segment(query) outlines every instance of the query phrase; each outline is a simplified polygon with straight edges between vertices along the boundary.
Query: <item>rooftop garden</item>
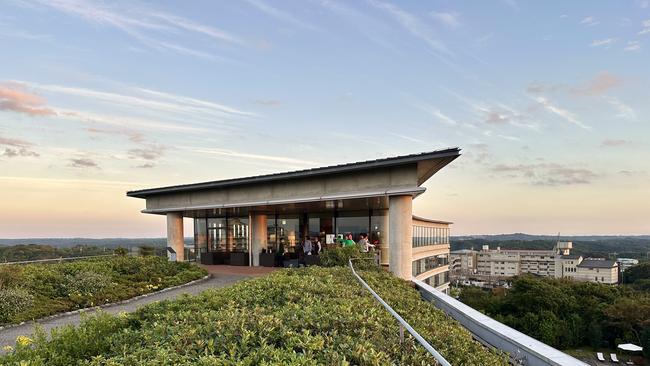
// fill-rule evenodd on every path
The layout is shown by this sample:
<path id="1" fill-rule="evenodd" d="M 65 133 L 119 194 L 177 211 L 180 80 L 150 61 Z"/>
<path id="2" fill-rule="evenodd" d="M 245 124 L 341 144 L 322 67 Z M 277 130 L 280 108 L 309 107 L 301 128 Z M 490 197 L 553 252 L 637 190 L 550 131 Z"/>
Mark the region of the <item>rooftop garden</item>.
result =
<path id="1" fill-rule="evenodd" d="M 72 262 L 64 262 L 21 265 L 0 265 L 0 325 L 16 323 L 40 318 L 54 314 L 123 300 L 169 287 L 182 284 L 202 277 L 207 274 L 204 269 L 184 263 L 168 262 L 166 258 L 150 256 L 140 257 L 116 256 L 111 257 L 80 260 Z"/>
<path id="2" fill-rule="evenodd" d="M 176 300 L 150 304 L 133 313 L 114 316 L 104 314 L 86 319 L 79 327 L 70 326 L 56 330 L 50 337 L 40 332 L 31 339 L 20 339 L 13 351 L 0 359 L 0 364 L 13 365 L 179 365 L 394 365 L 433 365 L 435 361 L 407 332 L 403 345 L 399 341 L 398 323 L 355 279 L 347 267 L 326 268 L 310 267 L 281 270 L 262 278 L 241 282 L 228 288 L 209 290 L 197 296 L 185 296 Z M 506 356 L 488 350 L 472 339 L 468 332 L 429 303 L 423 301 L 415 289 L 385 271 L 363 270 L 359 274 L 399 313 L 453 365 L 507 365 Z"/>

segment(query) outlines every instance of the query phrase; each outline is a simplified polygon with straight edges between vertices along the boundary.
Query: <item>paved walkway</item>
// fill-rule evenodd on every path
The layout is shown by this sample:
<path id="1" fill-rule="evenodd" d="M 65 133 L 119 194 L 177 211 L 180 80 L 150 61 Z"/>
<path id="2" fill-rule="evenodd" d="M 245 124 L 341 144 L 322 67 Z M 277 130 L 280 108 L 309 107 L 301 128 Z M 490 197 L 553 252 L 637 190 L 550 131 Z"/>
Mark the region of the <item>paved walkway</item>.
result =
<path id="1" fill-rule="evenodd" d="M 107 313 L 116 314 L 122 312 L 132 312 L 141 306 L 152 302 L 175 298 L 182 294 L 188 294 L 195 295 L 207 289 L 225 287 L 233 284 L 241 280 L 266 274 L 269 271 L 248 271 L 241 269 L 235 273 L 229 272 L 227 266 L 202 266 L 214 276 L 198 283 L 141 298 L 128 303 L 111 306 L 101 309 Z M 21 335 L 31 335 L 34 330 L 34 323 L 28 323 L 20 326 L 0 330 L 0 354 L 5 352 L 1 349 L 6 345 L 14 346 L 16 338 Z M 69 315 L 40 321 L 36 322 L 41 325 L 47 333 L 53 328 L 70 324 L 79 325 L 81 318 L 80 314 Z M 91 310 L 84 313 L 93 314 L 97 310 Z M 252 269 L 254 267 L 243 267 Z M 223 267 L 221 268 L 211 268 L 213 267 Z"/>

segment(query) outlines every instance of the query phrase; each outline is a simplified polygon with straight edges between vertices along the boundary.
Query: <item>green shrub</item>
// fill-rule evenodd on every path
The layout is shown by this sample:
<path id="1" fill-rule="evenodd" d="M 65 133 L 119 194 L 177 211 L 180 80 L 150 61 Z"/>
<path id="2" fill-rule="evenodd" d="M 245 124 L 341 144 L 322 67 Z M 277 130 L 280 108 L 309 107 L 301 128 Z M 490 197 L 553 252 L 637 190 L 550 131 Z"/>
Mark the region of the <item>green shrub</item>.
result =
<path id="1" fill-rule="evenodd" d="M 33 296 L 24 289 L 18 288 L 4 288 L 0 290 L 0 322 L 4 323 L 9 321 L 18 313 L 32 305 L 33 301 Z"/>
<path id="2" fill-rule="evenodd" d="M 205 276 L 206 271 L 197 266 L 186 263 L 169 262 L 166 258 L 156 257 L 116 257 L 99 258 L 49 264 L 32 264 L 18 267 L 14 266 L 0 267 L 0 280 L 4 289 L 14 289 L 22 285 L 33 297 L 33 306 L 19 309 L 11 317 L 0 318 L 0 324 L 35 319 L 65 311 L 127 299 L 135 296 L 188 282 Z"/>
<path id="3" fill-rule="evenodd" d="M 14 287 L 21 284 L 23 278 L 22 273 L 23 272 L 21 267 L 16 265 L 0 265 L 0 289 L 10 287 Z"/>
<path id="4" fill-rule="evenodd" d="M 128 251 L 127 249 L 122 247 L 119 247 L 114 250 L 114 254 L 117 256 L 124 256 L 128 255 Z"/>
<path id="5" fill-rule="evenodd" d="M 185 296 L 175 300 L 146 305 L 134 313 L 117 316 L 103 315 L 85 320 L 79 327 L 67 327 L 52 334 L 50 338 L 41 333 L 31 347 L 17 347 L 15 353 L 0 358 L 0 364 L 15 365 L 21 364 L 57 366 L 62 365 L 112 366 L 117 365 L 407 365 L 433 365 L 436 361 L 407 333 L 403 344 L 399 343 L 399 324 L 353 277 L 349 269 L 310 267 L 277 271 L 268 276 L 239 283 L 227 288 L 209 290 L 197 296 Z M 422 300 L 418 292 L 386 271 L 359 271 L 367 282 L 453 365 L 508 365 L 504 356 L 487 349 L 473 339 L 468 332 L 431 304 Z"/>
<path id="6" fill-rule="evenodd" d="M 338 247 L 325 250 L 321 255 L 321 265 L 325 267 L 344 266 L 349 266 L 349 260 L 353 258 L 353 266 L 357 269 L 367 269 L 375 267 L 375 252 L 362 252 L 355 246 L 350 246 L 348 247 Z"/>

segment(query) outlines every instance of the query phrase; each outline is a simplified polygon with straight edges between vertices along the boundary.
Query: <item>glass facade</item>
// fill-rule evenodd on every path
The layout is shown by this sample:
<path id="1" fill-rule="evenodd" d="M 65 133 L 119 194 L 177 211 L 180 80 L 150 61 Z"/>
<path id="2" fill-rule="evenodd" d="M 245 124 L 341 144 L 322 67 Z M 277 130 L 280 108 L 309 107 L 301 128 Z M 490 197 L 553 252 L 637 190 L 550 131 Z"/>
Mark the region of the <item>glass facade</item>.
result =
<path id="1" fill-rule="evenodd" d="M 448 265 L 449 255 L 447 253 L 428 257 L 413 261 L 412 264 L 412 274 L 414 277 L 419 275 L 423 273 L 443 266 Z"/>
<path id="2" fill-rule="evenodd" d="M 427 278 L 423 281 L 429 285 L 434 287 L 438 287 L 444 285 L 444 284 L 449 282 L 449 273 L 450 272 L 447 271 L 443 272 Z"/>
<path id="3" fill-rule="evenodd" d="M 267 248 L 261 248 L 271 252 L 294 253 L 298 245 L 308 236 L 313 240 L 320 240 L 325 249 L 329 240 L 333 246 L 336 236 L 351 233 L 355 241 L 360 240 L 360 234 L 365 233 L 369 235 L 369 240 L 374 244 L 381 244 L 385 239 L 386 211 L 382 210 L 348 211 L 340 212 L 333 210 L 329 212 L 306 213 L 298 214 L 267 214 Z M 248 217 L 230 216 L 220 217 L 194 218 L 194 236 L 195 248 L 198 253 L 213 252 L 247 252 L 250 235 L 249 221 Z"/>
<path id="4" fill-rule="evenodd" d="M 419 247 L 431 245 L 444 244 L 449 244 L 449 228 L 443 228 L 414 225 L 413 228 L 413 247 Z"/>

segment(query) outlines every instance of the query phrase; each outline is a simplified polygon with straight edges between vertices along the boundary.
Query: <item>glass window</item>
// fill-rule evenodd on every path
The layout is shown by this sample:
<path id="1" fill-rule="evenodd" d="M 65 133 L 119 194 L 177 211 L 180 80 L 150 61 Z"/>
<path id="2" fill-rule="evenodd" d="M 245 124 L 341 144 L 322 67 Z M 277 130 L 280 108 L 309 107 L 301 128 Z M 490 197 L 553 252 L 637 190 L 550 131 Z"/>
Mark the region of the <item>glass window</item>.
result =
<path id="1" fill-rule="evenodd" d="M 306 231 L 312 240 L 312 241 L 319 240 L 323 246 L 326 244 L 326 234 L 334 234 L 334 218 L 333 213 L 315 213 L 313 214 L 309 213 L 307 221 L 307 226 Z"/>
<path id="2" fill-rule="evenodd" d="M 270 250 L 274 252 L 277 252 L 279 248 L 278 247 L 277 237 L 276 216 L 274 215 L 267 215 L 267 250 Z"/>
<path id="3" fill-rule="evenodd" d="M 228 242 L 228 250 L 238 252 L 248 252 L 249 227 L 248 222 L 248 218 L 238 217 L 229 217 L 227 221 L 228 225 L 228 231 L 230 236 Z"/>
<path id="4" fill-rule="evenodd" d="M 198 261 L 200 259 L 201 253 L 207 252 L 207 223 L 205 218 L 194 218 L 194 238 L 195 252 Z"/>
<path id="5" fill-rule="evenodd" d="M 358 241 L 360 238 L 360 233 L 369 233 L 369 223 L 370 219 L 368 210 L 364 212 L 342 212 L 337 216 L 336 221 L 336 233 L 341 234 L 352 233 L 353 237 L 353 240 Z"/>
<path id="6" fill-rule="evenodd" d="M 227 251 L 227 235 L 226 218 L 209 218 L 207 222 L 208 228 L 208 233 L 207 237 L 208 241 L 208 251 Z"/>
<path id="7" fill-rule="evenodd" d="M 369 239 L 372 244 L 388 244 L 388 238 L 386 235 L 386 229 L 383 225 L 387 222 L 386 217 L 387 214 L 386 211 L 374 210 L 373 209 L 371 219 L 371 228 L 369 236 Z"/>
<path id="8" fill-rule="evenodd" d="M 279 244 L 279 250 L 294 252 L 296 246 L 301 239 L 300 230 L 300 219 L 298 215 L 279 215 L 277 221 L 277 232 Z"/>

